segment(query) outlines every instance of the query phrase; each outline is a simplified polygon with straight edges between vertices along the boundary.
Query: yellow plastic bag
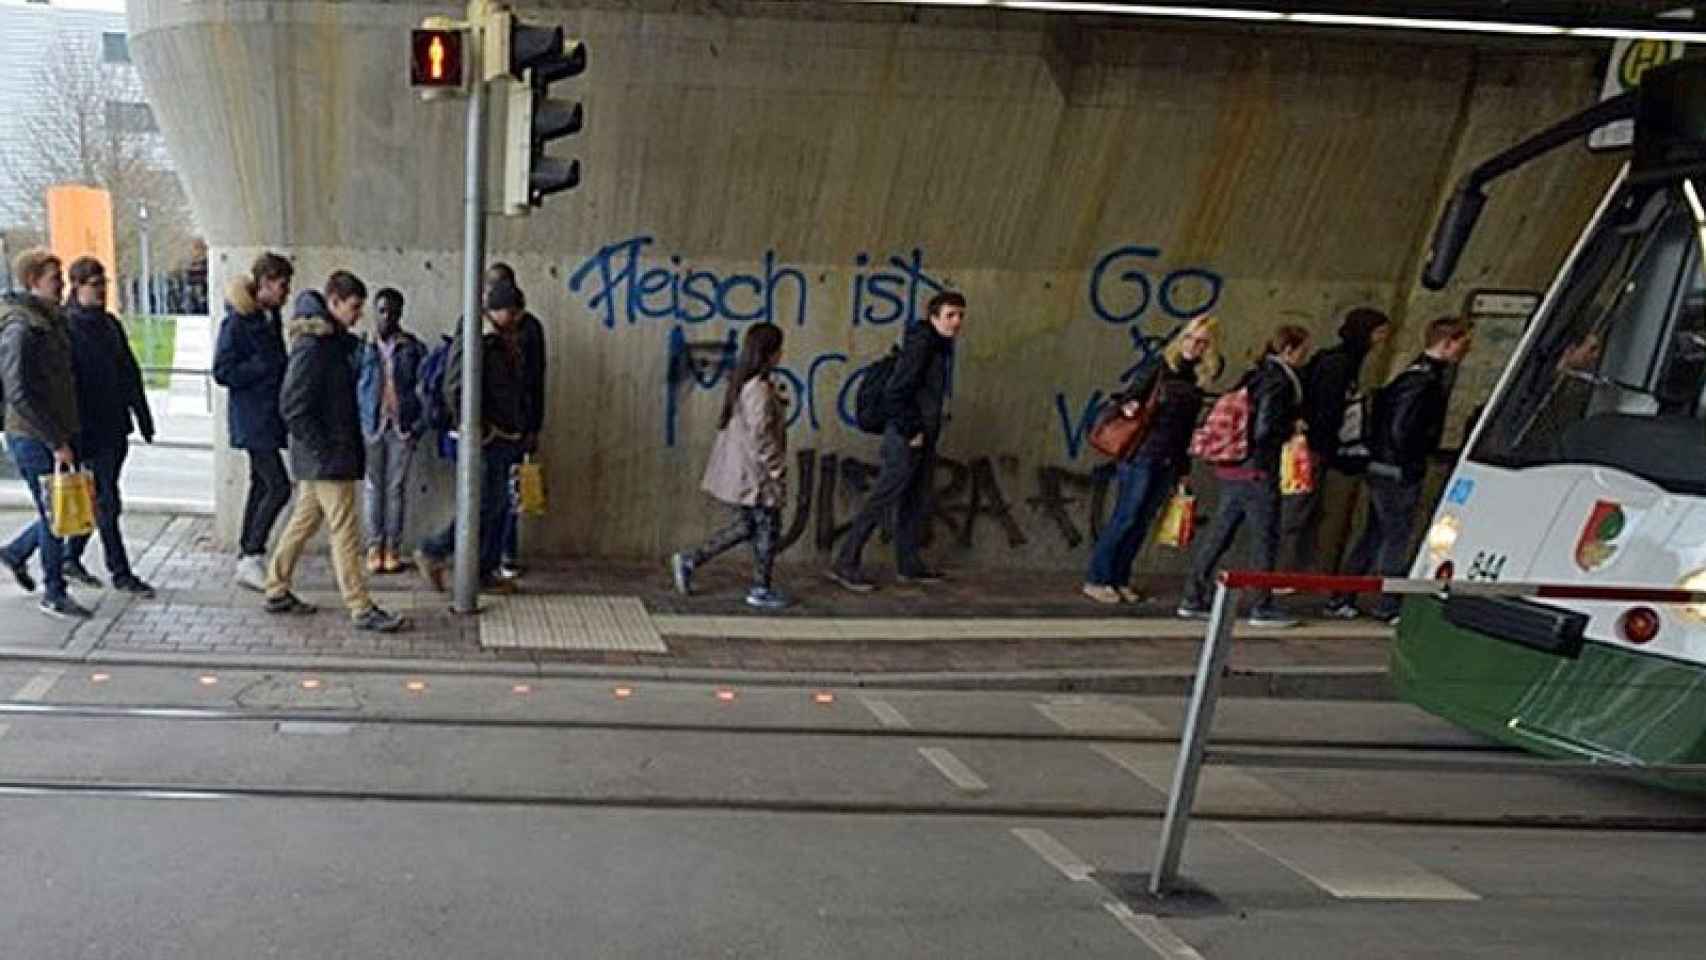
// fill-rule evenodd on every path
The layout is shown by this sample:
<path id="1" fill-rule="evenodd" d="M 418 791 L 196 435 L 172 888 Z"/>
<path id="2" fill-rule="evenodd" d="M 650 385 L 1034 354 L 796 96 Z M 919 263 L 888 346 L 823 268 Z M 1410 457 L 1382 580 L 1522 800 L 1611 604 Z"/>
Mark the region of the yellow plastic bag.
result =
<path id="1" fill-rule="evenodd" d="M 1282 495 L 1298 495 L 1312 493 L 1315 488 L 1315 468 L 1314 459 L 1304 435 L 1298 433 L 1282 449 L 1281 462 L 1280 491 Z"/>
<path id="2" fill-rule="evenodd" d="M 515 465 L 512 469 L 512 481 L 516 512 L 524 515 L 541 516 L 546 513 L 547 503 L 542 467 L 528 454 L 522 463 Z"/>
<path id="3" fill-rule="evenodd" d="M 95 528 L 94 482 L 92 473 L 86 470 L 76 470 L 64 465 L 57 467 L 51 478 L 42 478 L 49 484 L 50 528 L 52 535 L 60 539 L 89 535 Z"/>
<path id="4" fill-rule="evenodd" d="M 1196 501 L 1187 486 L 1181 485 L 1165 506 L 1157 531 L 1157 541 L 1160 545 L 1182 549 L 1188 549 L 1194 536 L 1196 521 Z"/>

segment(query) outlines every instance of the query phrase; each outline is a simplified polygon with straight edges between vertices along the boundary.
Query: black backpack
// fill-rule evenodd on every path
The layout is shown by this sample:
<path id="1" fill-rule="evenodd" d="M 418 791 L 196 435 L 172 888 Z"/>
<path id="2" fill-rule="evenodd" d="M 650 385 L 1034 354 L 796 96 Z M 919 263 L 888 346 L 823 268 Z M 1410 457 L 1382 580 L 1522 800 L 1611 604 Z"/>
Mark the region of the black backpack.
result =
<path id="1" fill-rule="evenodd" d="M 446 374 L 454 343 L 453 337 L 443 336 L 440 343 L 431 350 L 423 362 L 417 386 L 417 395 L 422 405 L 427 427 L 435 431 L 447 431 L 455 428 L 455 414 L 451 409 L 445 393 Z"/>
<path id="2" fill-rule="evenodd" d="M 868 368 L 860 381 L 855 397 L 857 426 L 864 432 L 879 435 L 884 433 L 888 418 L 884 403 L 884 394 L 900 353 L 900 347 L 898 343 L 882 358 Z"/>

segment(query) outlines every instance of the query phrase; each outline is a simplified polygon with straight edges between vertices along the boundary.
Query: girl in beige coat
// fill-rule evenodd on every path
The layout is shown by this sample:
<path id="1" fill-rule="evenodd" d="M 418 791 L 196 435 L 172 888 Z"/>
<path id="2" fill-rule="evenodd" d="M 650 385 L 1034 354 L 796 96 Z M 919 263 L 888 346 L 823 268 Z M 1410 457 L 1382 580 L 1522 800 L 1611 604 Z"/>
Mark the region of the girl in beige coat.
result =
<path id="1" fill-rule="evenodd" d="M 786 499 L 786 427 L 782 403 L 770 375 L 782 356 L 783 333 L 772 323 L 757 323 L 747 329 L 735 371 L 730 377 L 716 437 L 701 486 L 703 490 L 735 511 L 734 521 L 693 551 L 675 553 L 670 562 L 676 590 L 690 595 L 692 574 L 701 564 L 744 542 L 750 542 L 754 558 L 754 584 L 745 601 L 760 609 L 781 609 L 789 604 L 787 597 L 772 588 L 772 571 L 780 529 L 781 509 Z"/>

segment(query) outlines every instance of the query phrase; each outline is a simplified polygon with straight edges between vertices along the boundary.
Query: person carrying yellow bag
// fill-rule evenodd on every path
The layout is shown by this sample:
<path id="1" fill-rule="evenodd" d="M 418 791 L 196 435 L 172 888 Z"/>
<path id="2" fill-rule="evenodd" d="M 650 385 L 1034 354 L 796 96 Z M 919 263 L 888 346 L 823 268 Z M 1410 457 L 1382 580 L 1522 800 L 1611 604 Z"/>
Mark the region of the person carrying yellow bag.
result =
<path id="1" fill-rule="evenodd" d="M 71 340 L 60 304 L 64 288 L 61 261 L 49 251 L 32 248 L 14 260 L 13 273 L 23 292 L 8 296 L 0 309 L 0 385 L 4 398 L 4 428 L 8 450 L 35 503 L 39 518 L 0 551 L 0 561 L 27 592 L 36 589 L 26 567 L 28 551 L 40 546 L 45 590 L 38 607 L 47 615 L 64 619 L 87 619 L 93 614 L 69 596 L 63 568 L 66 544 L 52 531 L 53 481 L 41 481 L 75 465 L 72 443 L 80 428 Z"/>

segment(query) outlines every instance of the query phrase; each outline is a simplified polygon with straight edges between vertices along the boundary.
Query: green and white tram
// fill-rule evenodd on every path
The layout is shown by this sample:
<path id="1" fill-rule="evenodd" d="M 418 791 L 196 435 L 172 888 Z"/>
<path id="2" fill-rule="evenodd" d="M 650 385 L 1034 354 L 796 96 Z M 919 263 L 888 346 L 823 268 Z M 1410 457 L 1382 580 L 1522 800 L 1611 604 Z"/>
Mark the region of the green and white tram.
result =
<path id="1" fill-rule="evenodd" d="M 1633 153 L 1564 263 L 1505 370 L 1442 496 L 1411 575 L 1447 579 L 1492 579 L 1589 585 L 1706 588 L 1706 63 L 1681 63 L 1649 72 L 1640 90 L 1570 118 L 1483 165 L 1466 178 L 1440 221 L 1424 282 L 1435 289 L 1446 283 L 1484 201 L 1480 185 L 1614 118 L 1635 118 Z M 1407 599 L 1393 656 L 1393 675 L 1402 696 L 1443 717 L 1498 740 L 1550 755 L 1637 766 L 1706 763 L 1706 607 L 1603 601 L 1538 602 L 1461 597 Z"/>

